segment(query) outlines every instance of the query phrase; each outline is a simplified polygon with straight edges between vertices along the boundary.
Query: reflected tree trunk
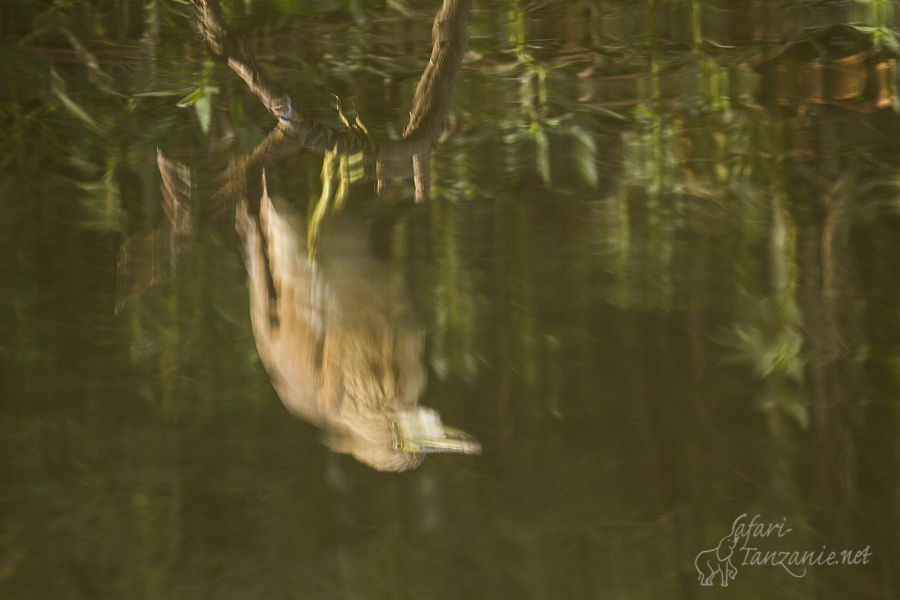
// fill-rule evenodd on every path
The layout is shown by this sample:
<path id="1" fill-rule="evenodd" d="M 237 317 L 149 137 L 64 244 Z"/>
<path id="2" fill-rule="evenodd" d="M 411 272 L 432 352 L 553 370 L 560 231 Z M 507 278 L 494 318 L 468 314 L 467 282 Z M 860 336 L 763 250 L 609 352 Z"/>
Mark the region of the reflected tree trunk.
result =
<path id="1" fill-rule="evenodd" d="M 807 341 L 810 357 L 807 372 L 809 378 L 811 406 L 811 421 L 819 454 L 818 473 L 819 487 L 832 499 L 833 513 L 828 516 L 840 522 L 847 518 L 856 498 L 857 464 L 856 436 L 861 421 L 860 394 L 865 394 L 861 361 L 866 342 L 863 336 L 862 320 L 865 308 L 854 275 L 857 271 L 848 243 L 854 189 L 852 180 L 845 177 L 819 187 L 824 219 L 821 225 L 810 226 L 806 256 Z"/>

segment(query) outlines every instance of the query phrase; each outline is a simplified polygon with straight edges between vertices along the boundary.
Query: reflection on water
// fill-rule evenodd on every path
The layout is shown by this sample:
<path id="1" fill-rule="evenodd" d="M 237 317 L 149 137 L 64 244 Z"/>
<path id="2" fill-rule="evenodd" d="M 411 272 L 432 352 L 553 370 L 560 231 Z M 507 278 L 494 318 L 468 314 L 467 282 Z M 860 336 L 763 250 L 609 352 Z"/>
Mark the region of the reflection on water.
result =
<path id="1" fill-rule="evenodd" d="M 346 222 L 349 217 L 340 216 L 327 223 L 318 238 L 315 259 L 307 256 L 306 224 L 284 203 L 278 209 L 268 196 L 264 180 L 257 212 L 243 202 L 238 208 L 237 225 L 248 270 L 253 329 L 261 357 L 283 402 L 291 412 L 329 431 L 332 448 L 349 453 L 377 469 L 395 471 L 418 467 L 427 451 L 479 453 L 479 444 L 464 434 L 443 427 L 435 411 L 415 406 L 425 387 L 424 340 L 402 281 L 395 279 L 369 251 L 365 229 Z"/>
<path id="2" fill-rule="evenodd" d="M 321 154 L 294 151 L 254 163 L 259 144 L 271 144 L 275 120 L 230 69 L 207 61 L 191 9 L 173 1 L 53 6 L 11 1 L 2 10 L 0 252 L 0 453 L 0 597 L 190 597 L 691 598 L 726 579 L 733 597 L 890 598 L 898 596 L 898 285 L 896 261 L 898 234 L 897 12 L 893 2 L 631 0 L 627 2 L 481 3 L 474 9 L 446 132 L 426 169 L 403 164 L 376 200 L 372 173 L 353 184 L 347 201 L 373 222 L 326 218 L 317 250 L 323 284 L 305 293 L 350 289 L 340 310 L 342 322 L 382 320 L 381 337 L 410 350 L 404 397 L 413 400 L 431 370 L 423 402 L 482 441 L 482 457 L 444 457 L 399 475 L 383 474 L 318 444 L 319 432 L 286 415 L 274 391 L 290 405 L 274 348 L 259 332 L 286 325 L 275 276 L 250 278 L 238 248 L 266 229 L 254 225 L 257 199 L 290 223 L 276 199 L 289 197 L 300 215 L 325 197 Z M 266 73 L 356 152 L 368 139 L 342 124 L 329 94 L 354 107 L 372 139 L 401 140 L 427 58 L 434 5 L 262 1 L 225 4 Z M 204 203 L 222 188 L 222 163 L 256 168 L 258 192 L 244 194 L 243 240 Z M 753 557 L 752 548 L 765 552 L 850 552 L 866 561 L 806 564 L 802 577 Z M 744 530 L 725 565 L 710 553 L 756 515 L 766 526 L 783 523 L 784 536 Z M 116 313 L 119 248 L 123 258 L 156 257 L 122 283 L 135 296 Z M 305 372 L 324 373 L 328 342 L 310 335 Z M 400 381 L 400 371 L 375 362 L 379 391 Z M 157 148 L 192 167 L 186 171 L 157 165 Z M 333 380 L 296 383 L 318 401 Z M 299 241 L 294 268 L 314 272 Z M 345 233 L 359 226 L 372 235 L 378 261 L 361 235 Z M 247 252 L 251 275 L 266 261 Z M 349 450 L 339 428 L 330 443 Z"/>

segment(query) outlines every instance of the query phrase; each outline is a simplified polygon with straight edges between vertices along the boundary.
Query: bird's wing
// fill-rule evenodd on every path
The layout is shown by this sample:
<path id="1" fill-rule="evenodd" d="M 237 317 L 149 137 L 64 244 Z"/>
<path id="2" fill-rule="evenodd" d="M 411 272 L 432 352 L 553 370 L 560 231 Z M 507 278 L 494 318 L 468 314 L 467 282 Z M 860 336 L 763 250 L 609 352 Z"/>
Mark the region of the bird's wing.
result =
<path id="1" fill-rule="evenodd" d="M 326 360 L 331 359 L 342 367 L 340 376 L 342 411 L 379 412 L 414 405 L 424 391 L 426 374 L 423 361 L 424 333 L 418 324 L 410 298 L 402 279 L 371 253 L 363 223 L 344 214 L 331 221 L 329 229 L 322 234 L 316 262 L 328 283 L 323 288 L 329 308 Z"/>
<path id="2" fill-rule="evenodd" d="M 339 382 L 335 381 L 337 370 L 329 367 L 327 355 L 325 305 L 315 266 L 307 259 L 305 229 L 299 217 L 283 207 L 276 208 L 266 192 L 264 173 L 259 215 L 253 214 L 246 202 L 238 206 L 236 218 L 237 228 L 242 240 L 244 258 L 249 277 L 251 319 L 259 353 L 281 400 L 292 413 L 320 426 L 325 426 L 337 408 Z"/>

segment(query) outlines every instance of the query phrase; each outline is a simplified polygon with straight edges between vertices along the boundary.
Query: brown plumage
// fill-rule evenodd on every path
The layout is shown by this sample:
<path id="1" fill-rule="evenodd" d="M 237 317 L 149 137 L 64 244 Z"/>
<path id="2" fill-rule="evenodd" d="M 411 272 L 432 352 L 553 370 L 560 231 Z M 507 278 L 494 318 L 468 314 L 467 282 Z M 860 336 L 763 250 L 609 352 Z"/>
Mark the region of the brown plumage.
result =
<path id="1" fill-rule="evenodd" d="M 236 221 L 249 278 L 252 325 L 260 356 L 282 401 L 291 412 L 325 430 L 330 445 L 379 470 L 399 471 L 417 467 L 428 451 L 479 452 L 478 444 L 472 437 L 442 426 L 436 412 L 416 406 L 427 381 L 423 358 L 424 334 L 418 325 L 404 284 L 370 253 L 364 228 L 344 216 L 327 222 L 319 238 L 315 260 L 307 257 L 305 224 L 291 208 L 269 198 L 263 177 L 261 200 L 256 211 L 246 201 L 237 205 Z"/>

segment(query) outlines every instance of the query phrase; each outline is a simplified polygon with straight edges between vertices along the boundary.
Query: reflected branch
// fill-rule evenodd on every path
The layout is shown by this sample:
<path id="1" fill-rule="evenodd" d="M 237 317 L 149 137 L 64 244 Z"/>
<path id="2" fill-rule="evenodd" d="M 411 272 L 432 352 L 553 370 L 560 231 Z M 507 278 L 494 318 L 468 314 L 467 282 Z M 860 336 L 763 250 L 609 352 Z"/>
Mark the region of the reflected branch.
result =
<path id="1" fill-rule="evenodd" d="M 377 163 L 378 191 L 384 188 L 385 162 L 413 158 L 416 195 L 416 201 L 426 200 L 430 186 L 430 155 L 441 136 L 452 105 L 452 90 L 464 55 L 468 37 L 467 24 L 474 0 L 445 0 L 435 19 L 432 31 L 432 54 L 416 89 L 409 123 L 400 140 L 378 140 L 356 129 L 341 131 L 328 126 L 296 110 L 289 94 L 262 69 L 240 34 L 229 27 L 217 0 L 191 0 L 197 9 L 200 29 L 211 55 L 234 70 L 277 119 L 279 135 L 270 140 L 265 155 L 282 153 L 272 143 L 295 145 L 320 152 L 359 150 L 375 155 Z"/>
<path id="2" fill-rule="evenodd" d="M 301 140 L 306 147 L 324 152 L 336 148 L 343 150 L 350 146 L 351 140 L 347 133 L 337 131 L 293 109 L 292 99 L 281 85 L 269 78 L 247 46 L 243 36 L 229 27 L 225 20 L 218 0 L 192 0 L 197 10 L 200 29 L 212 58 L 226 64 L 242 78 L 251 90 L 292 136 Z"/>
<path id="3" fill-rule="evenodd" d="M 379 160 L 395 160 L 413 156 L 416 184 L 416 200 L 427 199 L 430 175 L 430 152 L 436 146 L 448 117 L 452 101 L 452 91 L 465 51 L 468 39 L 467 24 L 474 0 L 444 0 L 444 4 L 436 16 L 432 31 L 433 50 L 429 62 L 416 88 L 410 122 L 404 132 L 402 140 L 386 144 L 379 155 Z"/>

